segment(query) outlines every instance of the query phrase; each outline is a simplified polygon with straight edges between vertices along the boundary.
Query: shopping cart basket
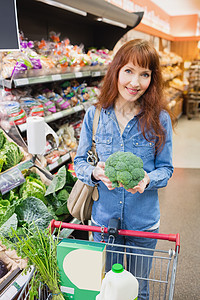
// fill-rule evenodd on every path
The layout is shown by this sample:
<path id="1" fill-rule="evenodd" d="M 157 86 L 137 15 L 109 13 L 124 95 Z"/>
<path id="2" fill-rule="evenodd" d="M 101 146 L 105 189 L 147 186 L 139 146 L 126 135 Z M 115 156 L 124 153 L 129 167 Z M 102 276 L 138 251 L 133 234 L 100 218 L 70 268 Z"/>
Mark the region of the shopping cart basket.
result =
<path id="1" fill-rule="evenodd" d="M 139 275 L 135 275 L 141 285 L 144 281 L 148 282 L 149 288 L 149 299 L 155 300 L 156 299 L 162 300 L 166 299 L 173 300 L 175 281 L 178 260 L 178 256 L 180 249 L 180 234 L 164 234 L 156 233 L 117 229 L 118 228 L 112 228 L 93 226 L 68 223 L 52 220 L 50 226 L 53 235 L 55 228 L 69 229 L 69 235 L 75 230 L 80 230 L 90 232 L 99 232 L 102 236 L 102 241 L 105 234 L 109 236 L 106 249 L 106 254 L 110 264 L 111 265 L 106 268 L 111 269 L 112 264 L 118 262 L 122 255 L 126 258 L 124 260 L 125 268 L 127 264 L 131 268 L 131 262 L 134 255 L 134 267 L 136 268 L 139 263 L 142 269 L 143 263 L 147 264 L 152 258 L 152 266 L 150 274 L 148 278 L 143 277 Z M 169 249 L 170 250 L 150 249 L 114 244 L 114 240 L 117 235 L 146 238 L 169 241 L 175 243 L 175 250 Z M 29 299 L 29 282 L 34 271 L 34 269 L 30 275 L 30 279 L 23 288 L 17 300 Z M 39 291 L 39 299 L 44 300 L 53 299 L 47 287 L 42 286 Z M 143 250 L 143 254 L 139 254 L 141 249 Z M 144 254 L 146 250 L 148 254 Z M 131 249 L 135 250 L 130 252 Z M 140 298 L 139 294 L 138 298 Z"/>

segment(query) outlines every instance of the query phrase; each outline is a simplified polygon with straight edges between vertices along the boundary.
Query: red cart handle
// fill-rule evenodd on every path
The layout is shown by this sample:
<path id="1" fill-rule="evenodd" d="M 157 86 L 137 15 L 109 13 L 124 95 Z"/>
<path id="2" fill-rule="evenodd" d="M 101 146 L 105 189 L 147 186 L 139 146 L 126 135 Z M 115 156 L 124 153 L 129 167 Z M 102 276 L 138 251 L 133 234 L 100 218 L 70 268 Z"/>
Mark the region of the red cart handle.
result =
<path id="1" fill-rule="evenodd" d="M 149 232 L 126 230 L 121 229 L 117 231 L 119 235 L 136 237 L 149 238 L 161 240 L 167 240 L 171 242 L 175 242 L 175 249 L 179 254 L 180 250 L 180 235 L 179 233 L 175 234 L 165 234 Z M 49 227 L 51 228 L 51 233 L 53 233 L 54 229 L 57 228 L 65 228 L 69 229 L 86 231 L 97 232 L 102 233 L 102 227 L 86 225 L 77 224 L 61 222 L 62 221 L 57 221 L 53 219 L 50 223 Z M 108 233 L 108 229 L 107 227 L 103 227 L 103 231 L 104 233 Z"/>

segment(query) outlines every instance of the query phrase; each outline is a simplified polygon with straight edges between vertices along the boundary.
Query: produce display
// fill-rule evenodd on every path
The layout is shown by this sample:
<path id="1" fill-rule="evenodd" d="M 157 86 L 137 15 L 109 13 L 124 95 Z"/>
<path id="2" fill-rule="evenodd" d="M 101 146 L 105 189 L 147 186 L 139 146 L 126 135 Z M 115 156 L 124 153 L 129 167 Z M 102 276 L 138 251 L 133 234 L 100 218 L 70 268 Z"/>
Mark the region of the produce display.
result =
<path id="1" fill-rule="evenodd" d="M 0 173 L 16 165 L 23 159 L 24 155 L 18 146 L 18 145 L 11 141 L 8 141 L 2 129 L 0 129 Z"/>
<path id="2" fill-rule="evenodd" d="M 143 168 L 143 162 L 141 158 L 137 156 L 130 152 L 124 152 L 118 151 L 109 156 L 105 163 L 105 175 L 109 178 L 112 183 L 112 187 L 119 187 L 121 183 L 125 189 L 128 189 L 133 188 L 144 178 L 145 174 Z"/>
<path id="3" fill-rule="evenodd" d="M 41 176 L 31 170 L 32 169 L 24 171 L 25 182 L 18 187 L 1 196 L 0 197 L 0 230 L 1 234 L 7 235 L 11 227 L 20 233 L 24 227 L 29 228 L 34 224 L 43 229 L 48 227 L 49 223 L 52 219 L 63 220 L 69 213 L 67 207 L 67 200 L 70 192 L 76 180 L 76 178 L 72 176 L 70 172 L 67 171 L 65 166 L 62 166 L 57 172 L 52 181 L 48 182 L 48 185 L 42 181 Z"/>
<path id="4" fill-rule="evenodd" d="M 33 277 L 31 278 L 29 294 L 31 299 L 39 298 L 38 292 L 40 284 L 47 285 L 49 289 L 52 294 L 52 300 L 65 300 L 60 290 L 59 285 L 59 273 L 57 265 L 57 258 L 56 253 L 57 249 L 57 245 L 59 241 L 59 235 L 55 239 L 51 234 L 50 230 L 48 229 L 43 230 L 34 224 L 32 228 L 27 230 L 28 229 L 24 229 L 20 236 L 17 231 L 13 229 L 9 236 L 6 238 L 0 234 L 0 239 L 7 248 L 11 248 L 16 250 L 18 256 L 23 258 L 28 259 L 27 268 L 34 265 L 35 271 Z M 5 273 L 5 269 L 1 271 Z"/>
<path id="5" fill-rule="evenodd" d="M 50 32 L 49 36 L 49 40 L 33 41 L 27 41 L 22 32 L 20 35 L 20 51 L 2 52 L 2 70 L 1 74 L 3 78 L 17 78 L 27 76 L 38 76 L 50 74 L 55 74 L 79 69 L 87 67 L 103 66 L 107 66 L 112 59 L 112 53 L 107 49 L 92 49 L 85 53 L 83 45 L 72 45 L 69 39 L 67 39 L 60 41 L 60 34 L 56 34 L 55 32 Z"/>
<path id="6" fill-rule="evenodd" d="M 58 112 L 68 109 L 83 103 L 89 100 L 93 100 L 98 95 L 99 91 L 98 86 L 89 86 L 85 83 L 80 83 L 76 80 L 72 80 L 70 81 L 66 81 L 62 83 L 55 83 L 50 86 L 43 86 L 39 85 L 22 88 L 10 89 L 7 88 L 4 93 L 4 97 L 1 105 L 4 109 L 4 115 L 6 115 L 11 125 L 14 123 L 17 125 L 22 125 L 20 124 L 26 123 L 26 118 L 32 116 L 38 116 L 42 117 L 51 115 Z"/>

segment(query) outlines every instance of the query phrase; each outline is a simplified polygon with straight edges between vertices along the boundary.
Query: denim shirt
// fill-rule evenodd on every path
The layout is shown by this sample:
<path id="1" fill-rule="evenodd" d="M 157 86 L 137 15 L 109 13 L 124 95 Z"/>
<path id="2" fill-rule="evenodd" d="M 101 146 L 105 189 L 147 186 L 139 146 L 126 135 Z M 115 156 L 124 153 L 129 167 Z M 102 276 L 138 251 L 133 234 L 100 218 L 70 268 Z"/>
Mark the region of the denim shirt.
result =
<path id="1" fill-rule="evenodd" d="M 166 132 L 166 142 L 160 153 L 155 154 L 155 144 L 146 140 L 143 136 L 138 126 L 138 117 L 136 116 L 131 119 L 126 126 L 122 135 L 121 133 L 113 107 L 101 110 L 98 126 L 95 137 L 96 148 L 99 160 L 105 162 L 108 157 L 113 153 L 117 151 L 130 152 L 138 156 L 143 160 L 144 168 L 150 178 L 150 182 L 143 193 L 138 192 L 134 194 L 127 192 L 122 186 L 109 191 L 102 181 L 98 183 L 99 199 L 94 202 L 92 212 L 92 219 L 94 223 L 100 226 L 107 226 L 110 218 L 118 218 L 120 221 L 121 228 L 125 229 L 140 230 L 147 230 L 159 222 L 160 216 L 160 212 L 158 196 L 158 189 L 166 186 L 169 179 L 172 175 L 173 171 L 172 158 L 172 130 L 171 119 L 166 111 L 162 111 L 160 115 L 160 121 Z M 94 113 L 96 108 L 92 105 L 87 111 L 84 118 L 78 147 L 76 156 L 74 160 L 75 170 L 77 177 L 85 183 L 92 186 L 94 185 L 91 176 L 94 167 L 87 163 L 87 151 L 91 149 L 92 141 L 92 133 Z"/>

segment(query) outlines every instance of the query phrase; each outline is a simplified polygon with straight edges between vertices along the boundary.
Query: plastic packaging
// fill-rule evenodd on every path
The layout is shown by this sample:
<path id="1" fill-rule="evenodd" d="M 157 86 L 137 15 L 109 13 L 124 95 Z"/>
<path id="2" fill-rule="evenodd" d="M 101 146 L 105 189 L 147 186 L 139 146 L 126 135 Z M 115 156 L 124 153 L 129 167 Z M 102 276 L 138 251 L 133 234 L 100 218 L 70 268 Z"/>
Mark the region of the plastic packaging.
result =
<path id="1" fill-rule="evenodd" d="M 137 279 L 129 272 L 125 270 L 121 264 L 114 264 L 111 269 L 106 275 L 102 282 L 101 291 L 99 292 L 101 293 L 96 296 L 96 300 L 128 300 L 132 300 L 137 299 L 138 295 L 138 287 L 139 285 Z"/>

